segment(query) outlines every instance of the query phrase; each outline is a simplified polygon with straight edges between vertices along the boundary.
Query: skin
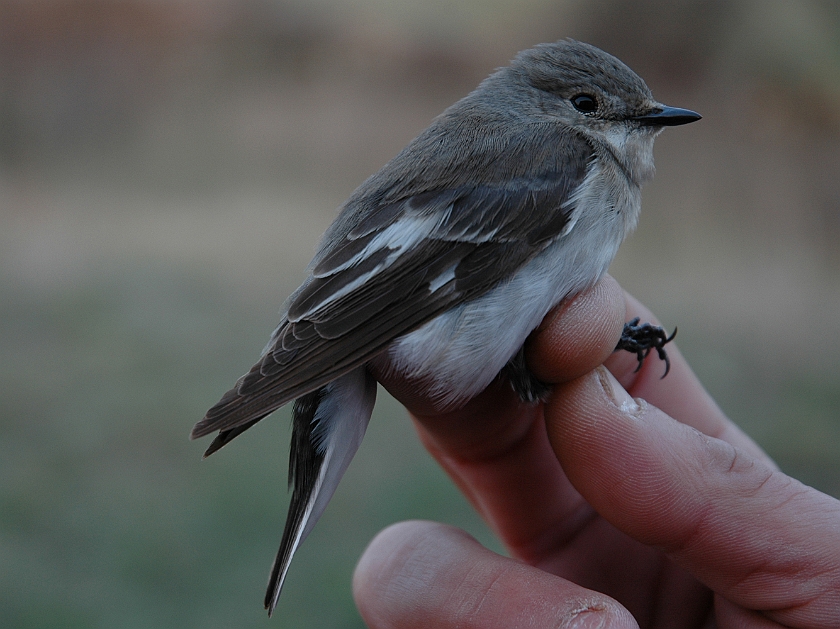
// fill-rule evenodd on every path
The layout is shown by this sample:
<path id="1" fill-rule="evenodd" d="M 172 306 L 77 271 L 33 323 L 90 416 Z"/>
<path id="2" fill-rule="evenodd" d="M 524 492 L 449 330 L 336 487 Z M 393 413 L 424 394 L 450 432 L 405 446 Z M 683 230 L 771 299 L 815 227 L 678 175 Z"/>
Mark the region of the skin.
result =
<path id="1" fill-rule="evenodd" d="M 774 627 L 825 628 L 840 626 L 840 502 L 783 474 L 759 447 L 721 413 L 672 343 L 668 347 L 672 368 L 663 381 L 663 364 L 651 356 L 637 374 L 635 358 L 626 352 L 612 353 L 625 321 L 636 316 L 655 323 L 655 317 L 607 276 L 594 289 L 553 310 L 527 342 L 528 365 L 540 379 L 556 386 L 546 405 L 524 406 L 505 382 L 497 382 L 459 411 L 439 413 L 406 382 L 386 379 L 382 382 L 411 412 L 422 441 L 504 543 L 511 557 L 498 556 L 462 531 L 432 522 L 403 522 L 377 535 L 361 558 L 354 577 L 354 593 L 361 615 L 372 629 L 392 628 L 643 627 L 762 629 Z"/>

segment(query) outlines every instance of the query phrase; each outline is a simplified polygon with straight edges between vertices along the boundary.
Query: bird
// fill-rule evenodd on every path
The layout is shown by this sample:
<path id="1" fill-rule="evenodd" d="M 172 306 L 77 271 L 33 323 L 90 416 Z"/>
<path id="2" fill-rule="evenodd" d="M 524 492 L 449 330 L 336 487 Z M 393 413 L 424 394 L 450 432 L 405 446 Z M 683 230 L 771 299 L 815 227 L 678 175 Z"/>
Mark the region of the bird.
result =
<path id="1" fill-rule="evenodd" d="M 277 604 L 292 557 L 319 519 L 361 442 L 375 402 L 377 386 L 372 370 L 401 376 L 422 391 L 439 409 L 454 409 L 474 398 L 502 373 L 525 402 L 540 403 L 551 391 L 528 371 L 522 350 L 526 339 L 555 305 L 593 286 L 603 276 L 625 237 L 635 228 L 641 208 L 640 188 L 654 175 L 653 143 L 663 127 L 687 124 L 702 118 L 697 112 L 660 104 L 642 79 L 617 58 L 587 43 L 565 39 L 519 52 L 509 64 L 491 73 L 475 90 L 445 110 L 407 146 L 352 193 L 322 237 L 303 284 L 286 300 L 281 318 L 258 362 L 193 426 L 192 439 L 217 433 L 204 455 L 209 456 L 280 407 L 294 400 L 289 470 L 290 504 L 281 544 L 271 570 L 264 603 L 270 617 Z M 668 364 L 664 345 L 672 339 L 661 327 L 629 321 L 616 348 L 634 352 L 640 364 L 652 349 Z"/>

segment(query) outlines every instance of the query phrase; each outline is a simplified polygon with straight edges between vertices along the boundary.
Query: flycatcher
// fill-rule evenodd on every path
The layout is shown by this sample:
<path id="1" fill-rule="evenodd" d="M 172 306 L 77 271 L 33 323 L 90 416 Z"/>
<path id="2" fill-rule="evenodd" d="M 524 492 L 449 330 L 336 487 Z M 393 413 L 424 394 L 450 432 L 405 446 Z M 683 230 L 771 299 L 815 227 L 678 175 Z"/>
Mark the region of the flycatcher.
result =
<path id="1" fill-rule="evenodd" d="M 361 442 L 374 405 L 377 385 L 368 367 L 374 365 L 414 383 L 442 409 L 459 407 L 481 392 L 502 372 L 525 402 L 537 403 L 548 395 L 548 387 L 527 372 L 522 347 L 529 334 L 557 303 L 593 286 L 606 271 L 622 241 L 636 225 L 641 206 L 640 187 L 654 175 L 653 142 L 662 128 L 700 120 L 698 113 L 657 103 L 643 80 L 616 58 L 590 45 L 564 39 L 519 53 L 509 66 L 493 72 L 477 89 L 444 111 L 432 124 L 350 196 L 324 235 L 303 284 L 287 300 L 281 320 L 259 360 L 193 429 L 192 438 L 219 432 L 205 454 L 211 454 L 287 402 L 295 399 L 289 480 L 293 492 L 281 545 L 270 575 L 265 603 L 270 615 L 276 604 L 293 554 L 318 520 Z M 668 363 L 663 347 L 670 339 L 662 329 L 635 321 L 627 324 L 617 348 L 635 352 L 640 362 L 653 348 Z"/>

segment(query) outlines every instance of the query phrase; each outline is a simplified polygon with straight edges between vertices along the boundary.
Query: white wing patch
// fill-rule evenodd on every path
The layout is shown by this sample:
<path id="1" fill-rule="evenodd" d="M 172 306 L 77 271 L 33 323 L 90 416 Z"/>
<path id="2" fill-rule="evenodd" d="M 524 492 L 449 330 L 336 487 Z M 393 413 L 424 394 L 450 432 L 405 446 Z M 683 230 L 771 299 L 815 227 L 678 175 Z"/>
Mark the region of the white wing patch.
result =
<path id="1" fill-rule="evenodd" d="M 455 270 L 457 266 L 457 263 L 455 263 L 431 281 L 429 285 L 430 292 L 434 292 L 455 279 Z"/>
<path id="2" fill-rule="evenodd" d="M 356 265 L 374 253 L 386 248 L 392 252 L 377 269 L 386 267 L 404 253 L 412 248 L 421 240 L 428 237 L 448 215 L 448 211 L 424 216 L 404 216 L 375 236 L 360 252 L 341 264 L 331 268 L 326 272 L 319 274 L 313 272 L 313 277 L 326 277 Z"/>
<path id="3" fill-rule="evenodd" d="M 436 214 L 423 216 L 404 216 L 378 234 L 359 252 L 343 263 L 321 274 L 313 273 L 313 277 L 321 279 L 338 273 L 362 262 L 370 256 L 384 250 L 389 252 L 381 262 L 369 270 L 359 275 L 330 294 L 320 301 L 293 317 L 289 317 L 289 322 L 297 322 L 353 292 L 394 263 L 399 257 L 410 251 L 431 234 L 448 215 L 448 211 Z"/>

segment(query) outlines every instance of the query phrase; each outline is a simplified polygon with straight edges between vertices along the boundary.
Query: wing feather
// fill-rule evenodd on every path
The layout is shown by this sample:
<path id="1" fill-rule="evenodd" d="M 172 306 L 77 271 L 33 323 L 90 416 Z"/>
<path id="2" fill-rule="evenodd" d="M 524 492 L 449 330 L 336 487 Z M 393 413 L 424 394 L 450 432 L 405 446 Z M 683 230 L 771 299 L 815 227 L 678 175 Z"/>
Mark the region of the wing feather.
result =
<path id="1" fill-rule="evenodd" d="M 565 203 L 583 179 L 586 167 L 583 160 L 573 172 L 555 173 L 502 185 L 463 186 L 437 191 L 425 191 L 376 208 L 317 257 L 311 277 L 290 299 L 285 320 L 278 327 L 262 360 L 237 382 L 193 429 L 193 438 L 220 431 L 208 452 L 212 452 L 290 400 L 314 390 L 370 360 L 396 338 L 414 330 L 447 309 L 480 296 L 514 272 L 561 234 L 575 208 Z M 400 245 L 375 247 L 377 234 L 399 234 L 401 220 L 408 227 L 427 231 L 414 234 Z M 424 216 L 441 220 L 417 220 Z"/>

